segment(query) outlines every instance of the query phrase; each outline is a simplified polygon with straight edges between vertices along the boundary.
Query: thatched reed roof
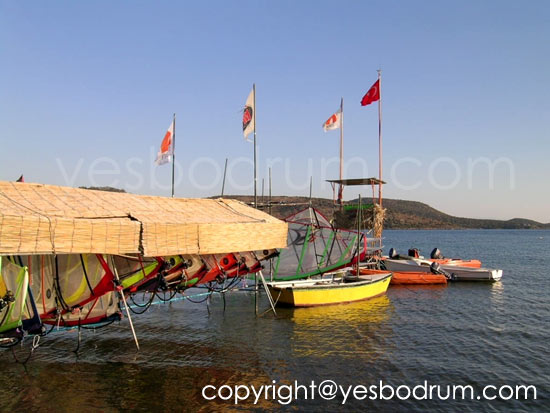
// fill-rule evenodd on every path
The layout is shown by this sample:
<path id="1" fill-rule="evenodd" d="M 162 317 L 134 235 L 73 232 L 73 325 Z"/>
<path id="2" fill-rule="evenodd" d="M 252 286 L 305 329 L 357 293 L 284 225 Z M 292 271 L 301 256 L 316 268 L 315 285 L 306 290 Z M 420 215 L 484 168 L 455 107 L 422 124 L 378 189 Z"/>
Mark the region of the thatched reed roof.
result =
<path id="1" fill-rule="evenodd" d="M 238 201 L 225 199 L 190 199 L 135 195 L 29 183 L 0 182 L 0 255 L 22 254 L 75 253 L 94 253 L 117 254 L 142 253 L 146 256 L 159 256 L 177 254 L 206 254 L 256 250 L 285 247 L 287 236 L 287 224 Z"/>

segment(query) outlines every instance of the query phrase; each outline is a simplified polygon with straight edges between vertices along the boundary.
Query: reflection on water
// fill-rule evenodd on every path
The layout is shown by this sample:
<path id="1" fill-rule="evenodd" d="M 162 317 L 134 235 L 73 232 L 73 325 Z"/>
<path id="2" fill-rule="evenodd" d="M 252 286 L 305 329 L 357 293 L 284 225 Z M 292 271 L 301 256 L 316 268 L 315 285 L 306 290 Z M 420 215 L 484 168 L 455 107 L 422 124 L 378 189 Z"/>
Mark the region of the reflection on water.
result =
<path id="1" fill-rule="evenodd" d="M 500 281 L 496 282 L 490 283 L 491 289 L 491 295 L 493 300 L 497 301 L 501 301 L 505 298 L 503 293 L 504 291 L 504 284 Z"/>
<path id="2" fill-rule="evenodd" d="M 293 323 L 291 339 L 291 351 L 293 355 L 301 357 L 320 357 L 335 356 L 359 359 L 376 356 L 377 349 L 369 344 L 373 342 L 384 340 L 383 336 L 391 333 L 390 329 L 384 327 L 384 323 L 391 317 L 392 307 L 387 295 L 385 295 L 368 300 L 349 304 L 292 309 L 289 316 Z"/>
<path id="3" fill-rule="evenodd" d="M 437 284 L 433 285 L 390 285 L 391 292 L 391 296 L 393 297 L 406 299 L 411 297 L 415 297 L 428 300 L 432 299 L 436 300 L 440 299 L 446 295 L 447 291 L 447 285 L 443 284 Z"/>

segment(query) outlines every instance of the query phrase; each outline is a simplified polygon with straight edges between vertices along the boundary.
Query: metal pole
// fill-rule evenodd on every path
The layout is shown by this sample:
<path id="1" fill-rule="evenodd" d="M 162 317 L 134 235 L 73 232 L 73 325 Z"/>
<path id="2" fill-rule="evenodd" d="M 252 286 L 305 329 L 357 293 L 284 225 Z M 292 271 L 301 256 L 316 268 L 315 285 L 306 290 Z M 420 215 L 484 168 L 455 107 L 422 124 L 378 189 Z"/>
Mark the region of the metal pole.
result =
<path id="1" fill-rule="evenodd" d="M 262 210 L 265 206 L 264 191 L 265 182 L 265 178 L 262 178 L 262 187 L 261 196 L 261 200 Z"/>
<path id="2" fill-rule="evenodd" d="M 272 181 L 271 166 L 269 169 L 269 202 L 269 213 L 271 216 L 272 210 L 272 189 Z"/>
<path id="3" fill-rule="evenodd" d="M 226 158 L 225 163 L 223 179 L 222 186 L 221 196 L 223 199 L 224 193 L 225 184 L 226 178 L 226 174 L 228 162 L 228 158 Z"/>
<path id="4" fill-rule="evenodd" d="M 357 212 L 358 224 L 357 245 L 357 260 L 356 264 L 357 276 L 361 275 L 360 274 L 360 251 L 361 229 L 361 196 L 359 193 L 358 202 L 358 214 Z"/>
<path id="5" fill-rule="evenodd" d="M 174 182 L 175 162 L 175 154 L 176 134 L 176 115 L 174 112 L 173 119 L 173 131 L 172 152 L 172 178 L 171 193 L 172 199 L 174 196 Z"/>
<path id="6" fill-rule="evenodd" d="M 254 284 L 255 308 L 255 315 L 257 315 L 259 310 L 258 309 L 258 286 L 257 273 L 254 274 L 254 278 L 255 286 Z"/>
<path id="7" fill-rule="evenodd" d="M 269 213 L 271 216 L 272 212 L 272 169 L 273 168 L 269 167 L 269 193 L 268 206 Z M 273 258 L 270 258 L 269 262 L 270 264 L 270 281 L 273 281 Z"/>
<path id="8" fill-rule="evenodd" d="M 111 256 L 111 264 L 113 268 L 113 272 L 117 281 L 117 288 L 122 299 L 127 315 L 133 336 L 138 352 L 140 349 L 139 344 L 130 313 L 125 297 L 124 292 L 120 284 L 120 280 L 117 269 L 115 265 L 114 258 L 115 257 Z"/>
<path id="9" fill-rule="evenodd" d="M 269 302 L 273 312 L 276 317 L 277 314 L 275 308 L 275 304 L 273 300 L 273 298 L 267 286 L 267 284 L 262 272 L 260 269 L 259 274 L 261 280 Z"/>
<path id="10" fill-rule="evenodd" d="M 381 69 L 378 70 L 379 93 L 380 97 L 378 101 L 379 126 L 379 180 L 382 181 L 382 95 L 381 88 Z M 379 183 L 379 205 L 382 206 L 382 185 L 383 184 Z"/>
<path id="11" fill-rule="evenodd" d="M 343 131 L 344 127 L 343 118 L 343 97 L 341 98 L 340 117 L 340 163 L 339 178 L 341 182 L 343 178 L 343 160 L 344 142 L 343 144 L 344 138 Z M 344 203 L 343 202 L 343 187 L 340 183 L 339 190 L 338 199 L 340 204 Z"/>
<path id="12" fill-rule="evenodd" d="M 256 138 L 256 108 L 255 97 L 256 93 L 255 82 L 253 85 L 253 96 L 254 108 L 253 112 L 254 124 L 254 207 L 257 208 L 257 161 Z"/>
<path id="13" fill-rule="evenodd" d="M 309 205 L 311 208 L 312 204 L 312 176 L 310 176 L 310 183 L 309 200 Z"/>

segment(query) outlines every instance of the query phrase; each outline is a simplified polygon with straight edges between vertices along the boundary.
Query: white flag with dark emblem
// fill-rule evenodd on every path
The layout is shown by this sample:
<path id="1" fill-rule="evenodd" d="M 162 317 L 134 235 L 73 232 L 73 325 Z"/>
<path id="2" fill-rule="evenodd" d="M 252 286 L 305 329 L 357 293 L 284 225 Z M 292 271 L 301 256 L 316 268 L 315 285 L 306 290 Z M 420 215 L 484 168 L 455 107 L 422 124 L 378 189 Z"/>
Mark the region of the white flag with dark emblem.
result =
<path id="1" fill-rule="evenodd" d="M 341 111 L 338 111 L 335 113 L 327 120 L 323 123 L 323 127 L 324 131 L 330 130 L 337 129 L 341 128 Z"/>
<path id="2" fill-rule="evenodd" d="M 246 101 L 245 106 L 243 110 L 243 118 L 242 122 L 244 139 L 247 139 L 247 136 L 254 131 L 255 127 L 255 117 L 254 110 L 255 112 L 254 101 L 255 100 L 254 93 L 254 88 L 250 93 Z"/>

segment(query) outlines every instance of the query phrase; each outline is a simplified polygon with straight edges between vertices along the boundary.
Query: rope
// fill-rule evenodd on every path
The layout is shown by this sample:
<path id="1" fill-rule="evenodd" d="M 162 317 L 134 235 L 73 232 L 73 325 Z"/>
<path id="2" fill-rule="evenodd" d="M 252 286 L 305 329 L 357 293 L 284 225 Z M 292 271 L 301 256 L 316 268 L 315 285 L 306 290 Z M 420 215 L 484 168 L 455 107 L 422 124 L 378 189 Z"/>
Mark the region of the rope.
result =
<path id="1" fill-rule="evenodd" d="M 156 291 L 152 293 L 151 292 L 151 297 L 148 302 L 144 305 L 140 305 L 135 302 L 133 296 L 134 295 L 130 295 L 130 299 L 131 299 L 133 304 L 137 307 L 143 308 L 143 310 L 142 311 L 138 311 L 134 310 L 133 306 L 128 306 L 128 307 L 132 313 L 139 315 L 145 313 L 150 307 L 152 303 L 156 293 Z"/>
<path id="2" fill-rule="evenodd" d="M 81 320 L 79 316 L 78 325 L 78 329 L 77 344 L 77 348 L 74 350 L 72 351 L 77 355 L 80 347 L 81 341 Z"/>
<path id="3" fill-rule="evenodd" d="M 243 213 L 236 210 L 225 202 L 222 198 L 221 201 L 221 205 L 227 209 L 231 210 L 234 213 L 238 215 L 243 216 L 257 222 L 265 222 L 265 220 L 256 218 Z"/>
<path id="4" fill-rule="evenodd" d="M 34 335 L 30 351 L 28 355 L 24 361 L 20 361 L 17 356 L 14 350 L 14 346 L 11 346 L 12 354 L 16 362 L 24 365 L 28 362 L 33 354 L 34 350 L 39 347 L 40 337 L 39 335 Z"/>
<path id="5" fill-rule="evenodd" d="M 0 348 L 10 348 L 20 343 L 22 339 L 22 336 L 17 336 L 13 337 L 8 337 L 0 338 Z"/>

